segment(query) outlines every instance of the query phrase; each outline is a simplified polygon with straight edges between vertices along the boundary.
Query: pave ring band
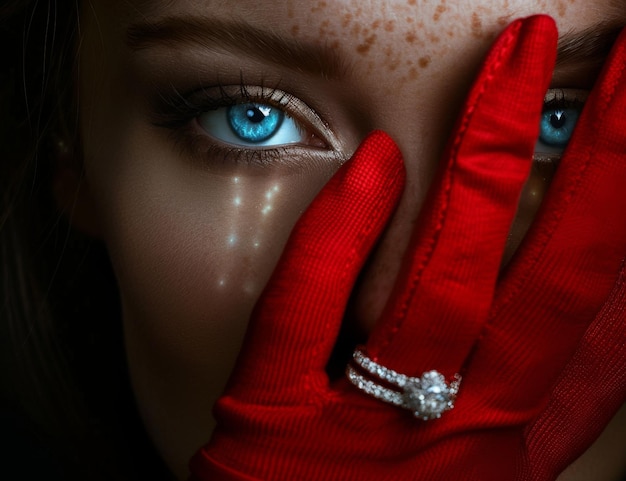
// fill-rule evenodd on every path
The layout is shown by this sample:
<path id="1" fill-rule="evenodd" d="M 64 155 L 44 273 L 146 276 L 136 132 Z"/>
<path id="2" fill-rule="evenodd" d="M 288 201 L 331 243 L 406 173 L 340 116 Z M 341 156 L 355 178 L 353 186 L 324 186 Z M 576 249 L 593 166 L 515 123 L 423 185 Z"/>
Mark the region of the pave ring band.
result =
<path id="1" fill-rule="evenodd" d="M 349 381 L 359 389 L 369 395 L 379 400 L 411 411 L 414 416 L 425 421 L 440 418 L 443 413 L 453 408 L 462 377 L 456 373 L 449 384 L 442 374 L 434 370 L 423 373 L 421 377 L 410 377 L 383 366 L 370 359 L 361 350 L 357 349 L 352 356 L 355 366 L 349 365 L 346 372 Z M 379 384 L 371 377 L 381 381 L 391 387 Z"/>

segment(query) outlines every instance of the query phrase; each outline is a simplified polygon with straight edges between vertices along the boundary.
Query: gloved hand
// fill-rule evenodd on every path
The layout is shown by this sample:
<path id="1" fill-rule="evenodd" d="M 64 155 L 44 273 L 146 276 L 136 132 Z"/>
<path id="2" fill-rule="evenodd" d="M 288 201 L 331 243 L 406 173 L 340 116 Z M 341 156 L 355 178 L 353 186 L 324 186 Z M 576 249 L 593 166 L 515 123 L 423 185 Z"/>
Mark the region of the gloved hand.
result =
<path id="1" fill-rule="evenodd" d="M 383 133 L 372 134 L 318 196 L 296 226 L 270 282 L 255 308 L 241 353 L 227 390 L 214 409 L 218 425 L 210 442 L 191 459 L 192 479 L 205 481 L 264 480 L 466 480 L 553 479 L 573 457 L 561 451 L 553 463 L 537 446 L 552 432 L 550 420 L 563 408 L 564 393 L 581 388 L 569 362 L 581 339 L 594 340 L 586 328 L 610 323 L 614 332 L 624 333 L 624 282 L 616 282 L 626 247 L 626 196 L 623 191 L 626 181 L 626 35 L 622 35 L 588 101 L 538 219 L 506 272 L 499 278 L 500 261 L 522 187 L 528 176 L 545 92 L 549 84 L 555 55 L 556 29 L 551 18 L 538 16 L 512 23 L 495 43 L 471 91 L 406 254 L 404 266 L 388 304 L 361 353 L 379 365 L 414 378 L 435 369 L 450 380 L 456 372 L 463 376 L 454 408 L 437 419 L 421 420 L 409 411 L 374 398 L 345 379 L 330 383 L 325 371 L 354 281 L 379 233 L 390 216 L 402 188 L 403 175 L 399 151 Z M 353 371 L 393 392 L 402 390 L 357 367 Z M 400 399 L 416 401 L 415 396 L 400 394 Z"/>

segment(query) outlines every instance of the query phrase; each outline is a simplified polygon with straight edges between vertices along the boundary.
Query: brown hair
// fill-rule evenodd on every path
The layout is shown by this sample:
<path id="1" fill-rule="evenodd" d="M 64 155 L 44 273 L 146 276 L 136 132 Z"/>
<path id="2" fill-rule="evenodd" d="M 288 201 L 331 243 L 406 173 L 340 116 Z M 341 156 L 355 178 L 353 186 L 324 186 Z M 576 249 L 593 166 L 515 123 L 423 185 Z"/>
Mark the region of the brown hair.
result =
<path id="1" fill-rule="evenodd" d="M 50 189 L 55 169 L 57 142 L 61 140 L 78 155 L 77 100 L 73 86 L 80 8 L 76 0 L 12 0 L 0 7 L 0 39 L 10 52 L 0 66 L 0 257 L 0 435 L 15 441 L 14 450 L 30 450 L 25 455 L 19 479 L 29 479 L 29 461 L 50 463 L 40 468 L 50 478 L 91 480 L 132 479 L 142 478 L 169 479 L 169 475 L 154 452 L 139 422 L 128 381 L 123 349 L 117 290 L 106 252 L 101 244 L 74 231 L 56 206 Z M 21 446 L 17 438 L 27 439 Z"/>

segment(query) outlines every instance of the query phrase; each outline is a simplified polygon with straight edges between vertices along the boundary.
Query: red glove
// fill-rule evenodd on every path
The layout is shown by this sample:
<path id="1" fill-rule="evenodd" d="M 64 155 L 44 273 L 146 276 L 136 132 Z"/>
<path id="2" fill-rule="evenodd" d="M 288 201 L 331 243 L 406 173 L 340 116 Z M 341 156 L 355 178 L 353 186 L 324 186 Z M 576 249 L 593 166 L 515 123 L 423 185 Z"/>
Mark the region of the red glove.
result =
<path id="1" fill-rule="evenodd" d="M 625 197 L 626 173 L 626 36 L 622 34 L 586 107 L 536 223 L 506 273 L 498 280 L 501 258 L 523 184 L 528 176 L 545 92 L 550 80 L 557 36 L 553 21 L 544 15 L 515 22 L 498 38 L 471 92 L 406 255 L 406 260 L 389 303 L 362 352 L 377 364 L 397 371 L 387 376 L 398 381 L 400 372 L 415 379 L 434 368 L 450 380 L 456 372 L 463 376 L 455 407 L 438 418 L 425 421 L 367 394 L 345 379 L 330 383 L 325 371 L 355 278 L 394 207 L 403 184 L 400 154 L 383 133 L 371 135 L 316 199 L 295 228 L 277 268 L 254 311 L 237 366 L 226 391 L 214 409 L 218 424 L 211 441 L 191 459 L 193 479 L 211 481 L 250 480 L 467 480 L 552 479 L 590 443 L 626 394 L 622 369 L 613 369 L 610 401 L 602 405 L 611 412 L 599 414 L 580 405 L 596 402 L 592 392 L 573 401 L 568 393 L 584 390 L 588 372 L 578 378 L 575 365 L 567 364 L 583 339 L 576 356 L 586 358 L 594 341 L 607 342 L 593 333 L 605 325 L 624 342 L 624 282 L 616 282 L 626 247 Z M 543 455 L 540 444 L 554 436 L 554 419 L 573 406 L 597 427 L 586 435 L 586 425 L 569 434 L 585 438 L 582 443 L 549 443 L 554 457 Z M 366 378 L 360 385 L 372 394 L 395 393 L 402 403 L 420 401 L 360 367 L 350 371 Z M 374 393 L 368 380 L 382 386 Z M 418 414 L 427 418 L 428 404 Z"/>

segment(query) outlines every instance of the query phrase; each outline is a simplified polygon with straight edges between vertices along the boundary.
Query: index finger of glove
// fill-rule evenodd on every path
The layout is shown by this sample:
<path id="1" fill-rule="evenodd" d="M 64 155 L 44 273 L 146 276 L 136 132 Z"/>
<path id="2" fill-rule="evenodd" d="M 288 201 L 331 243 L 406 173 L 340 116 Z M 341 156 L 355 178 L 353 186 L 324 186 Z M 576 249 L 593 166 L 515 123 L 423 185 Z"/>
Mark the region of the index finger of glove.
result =
<path id="1" fill-rule="evenodd" d="M 371 134 L 361 145 L 350 161 L 340 169 L 315 199 L 294 228 L 273 275 L 254 309 L 239 360 L 231 384 L 241 389 L 241 395 L 247 398 L 251 396 L 258 402 L 270 402 L 275 394 L 281 404 L 293 402 L 306 394 L 307 389 L 323 386 L 327 383 L 325 369 L 342 321 L 346 304 L 356 277 L 364 261 L 395 207 L 404 185 L 405 173 L 400 151 L 390 137 L 379 131 Z"/>
<path id="2" fill-rule="evenodd" d="M 406 268 L 399 277 L 394 295 L 367 347 L 371 356 L 384 360 L 384 364 L 402 372 L 417 374 L 434 367 L 448 376 L 458 371 L 487 318 L 509 229 L 517 209 L 520 193 L 529 173 L 545 92 L 549 84 L 556 53 L 556 28 L 553 20 L 545 15 L 515 21 L 501 35 L 492 48 L 472 89 L 427 203 L 424 208 L 406 256 Z"/>

